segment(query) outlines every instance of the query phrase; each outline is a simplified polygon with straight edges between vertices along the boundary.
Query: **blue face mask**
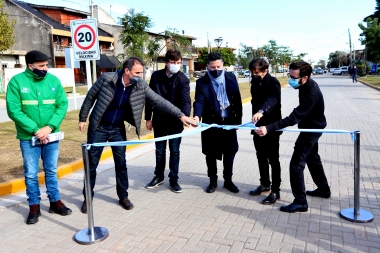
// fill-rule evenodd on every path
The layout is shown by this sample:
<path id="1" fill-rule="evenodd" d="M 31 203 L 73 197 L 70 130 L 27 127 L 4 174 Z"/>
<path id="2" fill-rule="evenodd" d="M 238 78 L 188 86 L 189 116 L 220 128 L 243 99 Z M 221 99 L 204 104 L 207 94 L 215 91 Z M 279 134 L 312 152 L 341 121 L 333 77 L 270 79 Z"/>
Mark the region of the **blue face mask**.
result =
<path id="1" fill-rule="evenodd" d="M 300 84 L 299 85 L 299 80 L 297 79 L 295 80 L 290 78 L 288 81 L 289 85 L 293 87 L 295 89 L 299 88 Z"/>

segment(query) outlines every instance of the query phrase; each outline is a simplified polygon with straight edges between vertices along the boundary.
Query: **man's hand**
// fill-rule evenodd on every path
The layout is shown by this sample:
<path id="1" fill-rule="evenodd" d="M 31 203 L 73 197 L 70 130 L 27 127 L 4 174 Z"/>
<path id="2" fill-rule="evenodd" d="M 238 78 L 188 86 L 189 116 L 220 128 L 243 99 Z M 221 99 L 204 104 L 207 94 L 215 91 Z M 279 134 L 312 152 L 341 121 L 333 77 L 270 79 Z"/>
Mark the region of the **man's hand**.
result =
<path id="1" fill-rule="evenodd" d="M 184 125 L 185 126 L 189 127 L 192 126 L 197 126 L 196 121 L 192 118 L 185 116 L 181 116 L 180 119 Z"/>
<path id="2" fill-rule="evenodd" d="M 52 131 L 52 130 L 49 126 L 45 126 L 45 127 L 39 129 L 35 134 L 36 137 L 40 140 L 42 144 L 46 144 L 49 141 L 48 136 Z"/>
<path id="3" fill-rule="evenodd" d="M 152 131 L 152 120 L 146 120 L 146 128 L 150 131 Z"/>
<path id="4" fill-rule="evenodd" d="M 79 122 L 78 125 L 79 129 L 81 132 L 85 132 L 86 128 L 86 122 Z"/>
<path id="5" fill-rule="evenodd" d="M 265 136 L 267 133 L 267 128 L 264 126 L 260 126 L 262 127 L 256 128 L 256 130 L 253 130 L 261 137 Z"/>
<path id="6" fill-rule="evenodd" d="M 199 117 L 198 116 L 194 116 L 193 118 L 196 122 L 197 123 L 201 122 L 200 121 Z"/>
<path id="7" fill-rule="evenodd" d="M 256 124 L 258 120 L 260 120 L 263 116 L 263 114 L 259 112 L 258 112 L 252 116 L 252 123 L 255 124 Z"/>

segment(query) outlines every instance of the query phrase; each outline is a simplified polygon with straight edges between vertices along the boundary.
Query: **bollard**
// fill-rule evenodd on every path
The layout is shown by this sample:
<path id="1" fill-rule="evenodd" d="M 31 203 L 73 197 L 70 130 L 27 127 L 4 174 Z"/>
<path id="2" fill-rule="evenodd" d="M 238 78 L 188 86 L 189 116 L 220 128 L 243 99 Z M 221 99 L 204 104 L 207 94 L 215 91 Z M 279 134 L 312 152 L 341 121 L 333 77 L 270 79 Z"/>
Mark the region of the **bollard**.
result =
<path id="1" fill-rule="evenodd" d="M 94 225 L 92 199 L 90 180 L 89 162 L 88 157 L 88 151 L 86 145 L 86 143 L 82 143 L 82 152 L 85 172 L 85 176 L 84 180 L 85 186 L 85 191 L 87 208 L 88 222 L 88 228 L 84 229 L 80 231 L 75 234 L 74 239 L 77 243 L 82 244 L 93 244 L 105 240 L 109 234 L 107 229 L 103 227 L 94 227 Z"/>
<path id="2" fill-rule="evenodd" d="M 349 221 L 360 223 L 367 223 L 373 221 L 373 216 L 370 212 L 360 209 L 360 131 L 355 131 L 354 152 L 354 208 L 350 208 L 344 209 L 340 211 L 340 216 L 345 219 Z"/>

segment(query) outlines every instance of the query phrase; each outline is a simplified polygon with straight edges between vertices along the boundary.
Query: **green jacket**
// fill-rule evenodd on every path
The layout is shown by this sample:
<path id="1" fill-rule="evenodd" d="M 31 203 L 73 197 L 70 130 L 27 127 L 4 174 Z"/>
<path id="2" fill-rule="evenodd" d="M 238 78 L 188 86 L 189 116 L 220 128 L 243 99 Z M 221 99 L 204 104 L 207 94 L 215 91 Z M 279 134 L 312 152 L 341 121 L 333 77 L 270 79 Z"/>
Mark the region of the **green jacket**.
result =
<path id="1" fill-rule="evenodd" d="M 12 78 L 8 84 L 6 98 L 7 111 L 8 115 L 15 123 L 17 134 L 17 138 L 21 140 L 30 140 L 39 129 L 46 126 L 52 127 L 52 132 L 59 132 L 60 125 L 66 114 L 68 106 L 68 101 L 62 85 L 57 77 L 49 73 L 43 78 L 40 77 L 28 68 L 24 72 L 16 75 Z"/>

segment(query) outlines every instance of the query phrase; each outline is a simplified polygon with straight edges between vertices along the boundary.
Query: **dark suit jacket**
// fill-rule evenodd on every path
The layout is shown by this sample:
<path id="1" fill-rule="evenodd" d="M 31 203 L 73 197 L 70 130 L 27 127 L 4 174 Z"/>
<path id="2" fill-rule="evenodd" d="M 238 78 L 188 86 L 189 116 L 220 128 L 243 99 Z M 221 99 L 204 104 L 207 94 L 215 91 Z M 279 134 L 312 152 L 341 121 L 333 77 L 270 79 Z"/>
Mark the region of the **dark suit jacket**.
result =
<path id="1" fill-rule="evenodd" d="M 166 68 L 154 72 L 151 77 L 149 87 L 163 98 L 165 93 L 169 97 L 165 98 L 180 109 L 186 116 L 190 116 L 191 106 L 189 79 L 180 71 L 172 76 L 169 81 L 169 79 L 166 74 Z M 183 123 L 176 117 L 174 117 L 162 111 L 147 103 L 145 104 L 145 120 L 149 120 L 152 119 L 155 137 L 163 136 L 180 133 L 183 131 Z M 172 84 L 168 87 L 170 82 Z M 152 112 L 153 114 L 153 120 L 152 117 Z"/>
<path id="2" fill-rule="evenodd" d="M 228 117 L 226 120 L 222 121 L 219 103 L 217 100 L 216 93 L 209 77 L 207 74 L 196 81 L 195 101 L 193 105 L 194 111 L 194 116 L 198 116 L 202 121 L 204 123 L 210 124 L 214 123 L 222 125 L 237 125 L 241 124 L 242 118 L 242 104 L 240 92 L 235 75 L 231 73 L 225 72 L 226 90 L 227 95 L 230 105 L 227 109 Z M 217 128 L 211 128 L 202 132 L 202 152 L 206 155 L 211 156 L 217 159 L 221 160 L 222 154 L 235 155 L 238 150 L 238 145 L 236 133 L 236 130 L 224 130 Z"/>

